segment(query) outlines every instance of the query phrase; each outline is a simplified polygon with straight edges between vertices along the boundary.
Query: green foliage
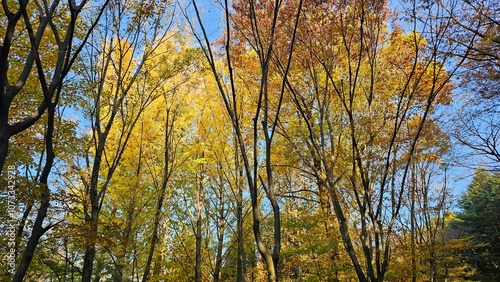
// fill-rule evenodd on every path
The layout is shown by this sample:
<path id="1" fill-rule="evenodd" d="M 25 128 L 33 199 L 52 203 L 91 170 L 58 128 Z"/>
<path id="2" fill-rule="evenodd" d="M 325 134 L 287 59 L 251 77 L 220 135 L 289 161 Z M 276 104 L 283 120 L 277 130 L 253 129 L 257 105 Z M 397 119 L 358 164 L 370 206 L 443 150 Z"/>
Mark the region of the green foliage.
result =
<path id="1" fill-rule="evenodd" d="M 458 231 L 460 237 L 470 240 L 471 244 L 470 249 L 467 250 L 467 259 L 469 263 L 477 268 L 481 277 L 482 281 L 497 281 L 500 277 L 500 174 L 478 170 L 468 188 L 463 194 L 459 205 L 462 211 L 457 214 L 457 219 L 451 226 Z"/>

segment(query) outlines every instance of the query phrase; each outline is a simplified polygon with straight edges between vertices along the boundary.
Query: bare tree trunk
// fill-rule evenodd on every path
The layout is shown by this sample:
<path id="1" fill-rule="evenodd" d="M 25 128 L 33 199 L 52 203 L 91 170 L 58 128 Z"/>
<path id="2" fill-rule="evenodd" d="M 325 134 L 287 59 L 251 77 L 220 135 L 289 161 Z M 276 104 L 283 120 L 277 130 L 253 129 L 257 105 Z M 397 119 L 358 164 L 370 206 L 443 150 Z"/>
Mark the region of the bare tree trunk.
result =
<path id="1" fill-rule="evenodd" d="M 446 210 L 446 202 L 443 198 L 443 203 L 441 229 L 442 235 L 441 239 L 441 243 L 444 245 L 446 243 L 445 232 L 444 233 L 445 228 Z M 444 186 L 443 197 L 446 195 L 447 191 L 447 174 L 448 166 L 449 165 L 445 164 L 444 171 Z M 444 278 L 444 282 L 448 282 L 449 271 L 447 262 L 445 260 L 444 265 L 445 271 Z"/>
<path id="2" fill-rule="evenodd" d="M 216 223 L 218 232 L 217 233 L 217 248 L 215 261 L 214 274 L 214 282 L 220 282 L 220 273 L 222 268 L 223 258 L 224 235 L 225 229 L 225 224 L 224 201 L 224 186 L 220 183 L 218 191 L 218 214 Z"/>
<path id="3" fill-rule="evenodd" d="M 85 222 L 91 233 L 88 234 L 83 261 L 82 278 L 82 282 L 90 282 L 92 277 L 93 268 L 93 264 L 96 252 L 96 245 L 95 241 L 97 237 L 99 222 L 98 224 L 100 210 L 99 205 L 98 184 L 99 176 L 99 172 L 102 160 L 102 156 L 104 152 L 104 145 L 107 138 L 107 133 L 101 134 L 99 131 L 98 143 L 95 154 L 93 166 L 90 183 L 85 188 L 90 200 L 90 211 L 88 211 L 85 203 L 84 202 Z"/>
<path id="4" fill-rule="evenodd" d="M 113 282 L 121 282 L 123 279 L 123 269 L 125 265 L 124 262 L 124 257 L 121 253 L 116 259 L 115 264 L 115 269 L 113 275 Z"/>
<path id="5" fill-rule="evenodd" d="M 220 280 L 220 274 L 222 266 L 223 259 L 222 256 L 223 247 L 224 241 L 223 243 L 224 237 L 223 230 L 220 230 L 218 236 L 217 252 L 216 257 L 216 261 L 214 271 L 214 277 L 213 281 L 215 282 L 219 282 Z"/>
<path id="6" fill-rule="evenodd" d="M 93 268 L 93 264 L 96 252 L 96 248 L 95 244 L 91 243 L 86 246 L 86 248 L 84 256 L 82 272 L 82 282 L 90 282 L 91 280 Z M 91 231 L 97 232 L 97 230 L 93 230 Z"/>
<path id="7" fill-rule="evenodd" d="M 241 199 L 242 194 L 240 192 L 242 192 L 241 188 L 239 188 L 239 197 L 237 205 L 237 223 L 238 245 L 238 249 L 237 256 L 238 254 L 237 263 L 237 282 L 244 282 L 246 275 L 246 258 L 244 245 L 243 230 L 243 209 Z"/>
<path id="8" fill-rule="evenodd" d="M 21 261 L 17 269 L 12 282 L 21 282 L 23 281 L 29 266 L 33 258 L 36 248 L 38 244 L 39 240 L 51 226 L 43 227 L 43 222 L 47 214 L 48 208 L 50 205 L 50 192 L 47 186 L 43 185 L 46 187 L 42 187 L 41 200 L 40 206 L 38 210 L 37 216 L 34 223 L 31 234 L 22 256 Z"/>
<path id="9" fill-rule="evenodd" d="M 195 233 L 196 243 L 195 266 L 195 282 L 202 282 L 202 252 L 201 254 L 202 246 L 202 225 L 203 203 L 203 175 L 201 171 L 199 177 L 197 180 L 197 209 L 196 228 Z"/>
<path id="10" fill-rule="evenodd" d="M 220 273 L 222 268 L 223 256 L 222 258 L 223 253 L 224 235 L 224 230 L 225 229 L 221 228 L 217 236 L 218 238 L 217 251 L 215 263 L 214 274 L 214 282 L 219 282 L 220 280 Z"/>
<path id="11" fill-rule="evenodd" d="M 147 259 L 143 276 L 142 282 L 145 282 L 149 280 L 150 271 L 153 258 L 156 246 L 158 241 L 160 225 L 163 203 L 165 196 L 167 184 L 167 180 L 168 179 L 164 178 L 161 189 L 159 197 L 157 202 L 154 220 L 153 234 L 152 235 L 151 243 Z"/>
<path id="12" fill-rule="evenodd" d="M 5 161 L 8 155 L 8 150 L 9 140 L 13 133 L 9 124 L 9 114 L 11 102 L 15 96 L 22 89 L 19 87 L 11 87 L 8 80 L 9 57 L 13 40 L 15 36 L 16 27 L 22 15 L 22 10 L 20 9 L 14 13 L 3 8 L 8 21 L 5 30 L 5 35 L 3 39 L 2 45 L 0 45 L 0 175 L 2 174 Z M 34 61 L 33 51 L 30 51 L 25 63 L 26 68 L 31 69 Z M 19 85 L 24 85 L 27 79 L 29 72 L 24 72 L 19 79 Z"/>
<path id="13" fill-rule="evenodd" d="M 412 179 L 410 190 L 411 195 L 410 200 L 410 234 L 411 256 L 411 261 L 412 277 L 412 281 L 415 282 L 417 281 L 417 274 L 416 255 L 416 251 L 415 236 L 416 238 L 415 229 L 415 192 L 416 186 L 415 171 L 415 167 L 413 164 Z"/>
<path id="14" fill-rule="evenodd" d="M 237 282 L 244 282 L 246 274 L 246 261 L 244 245 L 243 230 L 243 169 L 240 164 L 238 146 L 235 138 L 235 167 L 236 175 L 237 197 L 236 202 L 237 232 L 238 241 L 237 262 Z"/>
<path id="15" fill-rule="evenodd" d="M 152 236 L 151 243 L 148 255 L 142 280 L 144 282 L 148 281 L 152 262 L 157 242 L 158 242 L 161 217 L 163 204 L 166 192 L 167 182 L 164 178 L 162 185 L 159 197 L 157 202 L 154 220 L 154 227 Z"/>

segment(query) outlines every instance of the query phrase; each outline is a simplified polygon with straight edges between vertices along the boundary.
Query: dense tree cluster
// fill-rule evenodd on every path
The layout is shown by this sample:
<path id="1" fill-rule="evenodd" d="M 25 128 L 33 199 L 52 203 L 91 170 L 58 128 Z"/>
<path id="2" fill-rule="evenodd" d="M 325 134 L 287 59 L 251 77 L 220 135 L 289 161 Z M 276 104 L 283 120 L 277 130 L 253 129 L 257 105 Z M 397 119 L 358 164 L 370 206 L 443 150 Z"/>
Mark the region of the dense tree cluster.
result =
<path id="1" fill-rule="evenodd" d="M 479 1 L 265 0 L 203 1 L 139 0 L 75 1 L 3 0 L 0 16 L 0 184 L 1 281 L 374 281 L 498 281 L 499 277 L 500 131 L 499 106 L 500 26 L 497 1 Z M 475 178 L 457 202 L 454 178 L 457 167 L 466 168 Z"/>
<path id="2" fill-rule="evenodd" d="M 460 211 L 455 218 L 450 224 L 450 233 L 457 238 L 462 238 L 466 239 L 468 248 L 463 250 L 468 253 L 464 255 L 467 260 L 479 273 L 477 279 L 484 281 L 494 281 L 500 278 L 500 194 L 500 175 L 497 173 L 492 173 L 482 170 L 478 170 L 475 175 L 467 190 L 463 194 L 459 202 Z"/>

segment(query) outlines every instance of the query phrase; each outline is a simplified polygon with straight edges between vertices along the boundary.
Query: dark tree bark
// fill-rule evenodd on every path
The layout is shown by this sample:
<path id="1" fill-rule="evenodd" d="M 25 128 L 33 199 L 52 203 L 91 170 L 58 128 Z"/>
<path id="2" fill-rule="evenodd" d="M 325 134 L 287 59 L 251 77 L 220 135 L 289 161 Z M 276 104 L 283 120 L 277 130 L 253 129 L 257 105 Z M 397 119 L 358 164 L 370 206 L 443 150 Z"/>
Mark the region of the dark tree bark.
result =
<path id="1" fill-rule="evenodd" d="M 43 226 L 50 205 L 51 193 L 48 184 L 49 176 L 54 163 L 55 155 L 53 143 L 55 129 L 55 114 L 63 87 L 62 83 L 87 40 L 90 33 L 102 14 L 102 10 L 87 32 L 80 45 L 73 51 L 73 44 L 77 20 L 82 9 L 88 1 L 82 1 L 78 6 L 75 2 L 68 3 L 69 13 L 69 22 L 63 31 L 54 28 L 53 13 L 60 8 L 59 1 L 54 1 L 50 7 L 41 5 L 38 11 L 41 15 L 37 28 L 32 25 L 30 11 L 27 10 L 28 1 L 19 1 L 19 11 L 13 14 L 9 11 L 7 3 L 2 1 L 3 7 L 9 19 L 3 46 L 0 51 L 0 166 L 1 171 L 8 153 L 8 146 L 10 137 L 25 130 L 37 122 L 46 110 L 48 114 L 45 137 L 45 163 L 39 180 L 41 190 L 37 215 L 27 244 L 22 255 L 19 265 L 12 281 L 23 281 L 40 239 L 53 225 Z M 43 96 L 42 100 L 32 116 L 14 124 L 9 125 L 9 113 L 12 100 L 20 93 L 30 74 L 33 65 L 35 65 Z M 10 50 L 16 27 L 21 17 L 27 32 L 31 49 L 25 60 L 23 71 L 14 85 L 10 85 L 7 78 Z M 47 26 L 51 26 L 55 41 L 58 47 L 57 58 L 54 66 L 52 66 L 51 81 L 47 80 L 45 66 L 39 53 L 39 46 Z M 60 37 L 62 33 L 65 37 Z"/>
<path id="2" fill-rule="evenodd" d="M 73 48 L 77 20 L 83 8 L 89 0 L 84 0 L 77 5 L 74 1 L 68 4 L 69 21 L 63 30 L 58 30 L 53 20 L 56 9 L 63 9 L 59 0 L 54 1 L 50 6 L 45 6 L 37 1 L 33 1 L 40 7 L 34 12 L 39 15 L 37 26 L 33 26 L 31 11 L 26 10 L 30 1 L 19 1 L 19 9 L 14 12 L 10 10 L 8 2 L 4 0 L 2 4 L 3 10 L 7 18 L 7 25 L 3 39 L 3 43 L 0 47 L 0 174 L 2 173 L 4 164 L 8 154 L 9 138 L 27 129 L 37 122 L 46 111 L 48 103 L 54 99 L 54 93 L 62 84 L 66 76 L 72 67 L 74 62 L 79 54 L 100 17 L 109 0 L 104 1 L 103 5 L 99 7 L 97 17 L 81 40 L 81 44 L 77 48 Z M 36 64 L 40 85 L 43 90 L 43 96 L 37 108 L 32 110 L 32 115 L 12 124 L 8 121 L 11 110 L 11 104 L 15 97 L 20 94 L 31 74 L 32 67 Z M 47 27 L 51 27 L 58 49 L 55 64 L 48 66 L 39 54 L 39 47 Z M 12 44 L 19 31 L 20 25 L 24 25 L 28 34 L 30 46 L 29 54 L 12 54 Z M 24 59 L 24 65 L 20 74 L 14 83 L 9 82 L 8 75 L 10 60 L 14 55 Z M 51 81 L 45 80 L 47 66 L 50 70 Z"/>

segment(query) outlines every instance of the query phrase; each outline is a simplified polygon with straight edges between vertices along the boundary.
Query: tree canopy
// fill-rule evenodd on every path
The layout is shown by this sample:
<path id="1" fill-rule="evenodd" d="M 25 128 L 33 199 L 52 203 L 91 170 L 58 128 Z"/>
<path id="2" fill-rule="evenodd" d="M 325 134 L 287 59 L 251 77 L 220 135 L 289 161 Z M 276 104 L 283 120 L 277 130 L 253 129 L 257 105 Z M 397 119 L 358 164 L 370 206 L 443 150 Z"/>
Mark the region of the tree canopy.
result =
<path id="1" fill-rule="evenodd" d="M 487 280 L 492 281 L 497 280 L 500 276 L 500 216 L 499 212 L 500 208 L 500 175 L 482 170 L 477 170 L 472 181 L 462 195 L 459 202 L 460 211 L 457 215 L 456 221 L 452 222 L 452 229 L 455 229 L 461 237 L 465 237 L 472 242 L 468 251 L 467 259 L 471 265 L 475 266 L 484 277 L 483 281 Z"/>
<path id="2" fill-rule="evenodd" d="M 222 1 L 120 0 L 70 2 L 27 0 L 3 0 L 0 21 L 0 182 L 4 187 L 0 194 L 0 280 L 7 281 L 224 281 L 495 281 L 499 279 L 500 137 L 498 96 L 494 86 L 498 83 L 498 5 L 496 1 L 249 0 Z M 475 177 L 459 198 L 457 168 Z"/>

